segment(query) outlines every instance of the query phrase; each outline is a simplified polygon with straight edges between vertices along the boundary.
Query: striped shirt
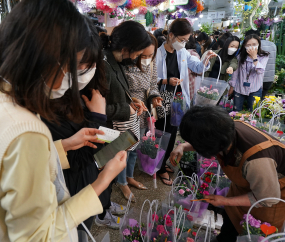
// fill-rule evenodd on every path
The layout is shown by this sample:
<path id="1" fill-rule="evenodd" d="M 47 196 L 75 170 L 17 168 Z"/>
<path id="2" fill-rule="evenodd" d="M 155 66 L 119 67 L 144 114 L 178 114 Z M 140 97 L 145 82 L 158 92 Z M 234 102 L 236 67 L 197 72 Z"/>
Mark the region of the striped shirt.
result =
<path id="1" fill-rule="evenodd" d="M 234 87 L 235 91 L 236 92 L 247 96 L 251 93 L 256 92 L 263 86 L 263 81 L 265 69 L 269 58 L 269 56 L 257 56 L 258 62 L 256 66 L 254 65 L 253 61 L 254 60 L 249 57 L 247 57 L 246 62 L 243 64 L 239 63 L 239 66 L 237 70 L 233 73 L 232 80 L 229 82 L 230 86 Z M 251 86 L 244 86 L 244 82 L 245 82 L 249 82 Z M 250 74 L 249 77 L 248 81 L 247 80 L 247 75 Z M 240 59 L 240 56 L 237 56 L 238 60 Z"/>
<path id="2" fill-rule="evenodd" d="M 149 96 L 158 97 L 160 96 L 157 83 L 157 69 L 156 60 L 154 60 L 153 63 L 153 68 L 151 71 L 151 64 L 147 66 L 142 66 L 143 71 L 142 71 L 137 67 L 136 66 L 132 67 L 124 67 L 124 70 L 128 80 L 129 84 L 129 90 L 131 94 L 131 96 L 137 98 L 142 101 L 147 105 L 148 98 L 147 96 L 147 92 L 149 89 Z M 143 128 L 147 128 L 148 126 L 147 119 L 149 116 L 147 112 L 143 112 L 141 116 L 140 117 L 140 127 Z"/>

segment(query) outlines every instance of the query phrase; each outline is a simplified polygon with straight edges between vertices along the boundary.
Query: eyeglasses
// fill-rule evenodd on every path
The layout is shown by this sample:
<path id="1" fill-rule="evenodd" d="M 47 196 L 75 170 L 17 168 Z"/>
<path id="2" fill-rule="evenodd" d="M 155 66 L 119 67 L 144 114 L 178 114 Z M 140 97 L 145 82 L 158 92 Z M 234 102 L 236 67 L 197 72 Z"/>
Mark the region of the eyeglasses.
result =
<path id="1" fill-rule="evenodd" d="M 177 37 L 176 37 L 179 41 L 180 43 L 184 43 L 183 44 L 188 42 L 188 40 L 182 40 Z"/>

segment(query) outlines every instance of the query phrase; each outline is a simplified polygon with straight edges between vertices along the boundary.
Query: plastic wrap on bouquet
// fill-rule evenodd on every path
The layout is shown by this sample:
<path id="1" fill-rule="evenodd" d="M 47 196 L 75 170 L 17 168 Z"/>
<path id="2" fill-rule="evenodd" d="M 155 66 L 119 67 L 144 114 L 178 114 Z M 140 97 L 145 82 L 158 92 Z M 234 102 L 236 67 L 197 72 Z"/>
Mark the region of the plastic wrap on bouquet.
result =
<path id="1" fill-rule="evenodd" d="M 215 236 L 212 232 L 211 234 L 211 219 L 209 216 L 208 222 L 201 225 L 197 231 L 196 235 L 195 236 L 195 242 L 208 242 L 212 240 L 212 238 L 213 240 Z M 201 232 L 201 228 L 204 227 L 206 227 L 206 229 Z"/>
<path id="2" fill-rule="evenodd" d="M 182 119 L 188 108 L 187 107 L 186 101 L 182 95 L 182 93 L 177 93 L 174 97 L 172 102 L 171 105 L 171 120 L 170 122 L 172 126 L 179 126 L 182 120 Z"/>
<path id="3" fill-rule="evenodd" d="M 242 236 L 238 236 L 237 238 L 237 242 L 260 242 L 265 238 L 259 235 L 251 235 L 250 238 L 246 235 Z M 272 240 L 269 240 L 271 239 L 267 240 L 264 242 L 268 242 Z"/>
<path id="4" fill-rule="evenodd" d="M 143 136 L 137 149 L 138 161 L 138 165 L 140 170 L 150 175 L 152 175 L 156 173 L 161 167 L 165 153 L 166 150 L 168 145 L 171 134 L 158 130 L 155 130 L 155 134 L 154 136 L 150 133 L 152 132 L 147 132 L 147 136 Z"/>
<path id="5" fill-rule="evenodd" d="M 202 79 L 200 85 L 195 94 L 195 100 L 194 105 L 216 105 L 220 99 L 226 89 L 228 85 L 226 81 L 219 80 L 221 69 L 221 63 L 222 63 L 221 59 L 217 54 L 217 56 L 220 60 L 220 67 L 218 77 L 217 79 L 208 77 L 204 79 L 205 65 L 203 70 Z"/>
<path id="6" fill-rule="evenodd" d="M 210 99 L 206 97 L 204 97 L 200 95 L 197 92 L 195 100 L 195 105 L 211 105 L 215 106 L 217 103 L 219 99 L 218 98 L 215 100 Z"/>

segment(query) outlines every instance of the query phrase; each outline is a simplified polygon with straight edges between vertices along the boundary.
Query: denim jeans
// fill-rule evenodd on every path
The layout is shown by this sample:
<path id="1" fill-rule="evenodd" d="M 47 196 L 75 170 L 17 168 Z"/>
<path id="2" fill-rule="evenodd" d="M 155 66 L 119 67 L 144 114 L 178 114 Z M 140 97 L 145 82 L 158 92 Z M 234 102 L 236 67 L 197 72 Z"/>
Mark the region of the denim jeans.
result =
<path id="1" fill-rule="evenodd" d="M 251 93 L 250 92 L 249 96 L 240 94 L 241 93 L 234 92 L 234 111 L 239 111 L 243 110 L 243 104 L 246 99 L 247 101 L 247 107 L 252 113 L 253 109 L 253 105 L 255 100 L 254 96 L 260 97 L 261 99 L 262 93 L 262 88 L 260 88 L 257 92 Z"/>
<path id="2" fill-rule="evenodd" d="M 137 154 L 135 149 L 134 151 L 130 151 L 128 152 L 127 163 L 126 168 L 118 175 L 117 180 L 118 184 L 123 185 L 127 185 L 127 177 L 129 178 L 133 178 L 134 169 L 136 162 L 137 158 Z M 145 129 L 141 129 L 140 132 L 140 137 L 142 137 L 144 135 Z"/>

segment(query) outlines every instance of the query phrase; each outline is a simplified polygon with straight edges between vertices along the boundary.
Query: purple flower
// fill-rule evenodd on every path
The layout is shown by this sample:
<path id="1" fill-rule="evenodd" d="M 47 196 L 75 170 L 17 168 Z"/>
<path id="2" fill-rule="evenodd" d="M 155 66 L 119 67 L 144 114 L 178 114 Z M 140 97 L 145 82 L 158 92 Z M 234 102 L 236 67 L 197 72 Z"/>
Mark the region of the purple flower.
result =
<path id="1" fill-rule="evenodd" d="M 123 232 L 124 237 L 125 236 L 129 236 L 130 234 L 130 230 L 129 229 L 125 229 Z"/>
<path id="2" fill-rule="evenodd" d="M 265 222 L 262 224 L 269 226 L 267 227 L 271 227 L 271 224 L 270 224 L 266 222 Z"/>

